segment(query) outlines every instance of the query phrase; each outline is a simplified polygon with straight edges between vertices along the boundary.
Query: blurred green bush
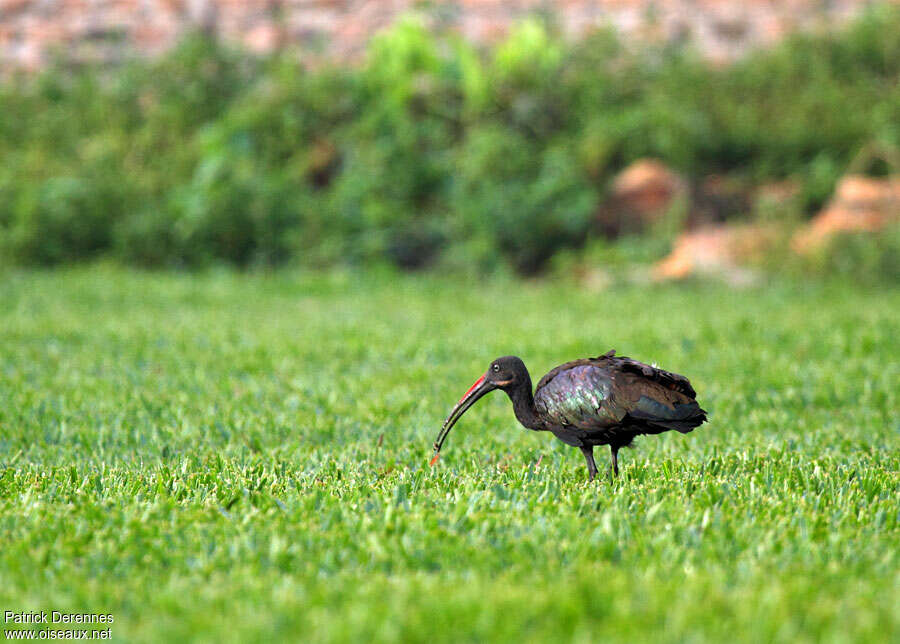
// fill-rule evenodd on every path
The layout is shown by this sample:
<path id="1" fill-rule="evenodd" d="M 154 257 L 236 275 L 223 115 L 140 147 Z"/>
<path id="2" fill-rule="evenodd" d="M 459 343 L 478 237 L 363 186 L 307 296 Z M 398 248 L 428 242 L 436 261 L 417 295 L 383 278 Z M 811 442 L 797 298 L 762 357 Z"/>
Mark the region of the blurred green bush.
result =
<path id="1" fill-rule="evenodd" d="M 866 145 L 900 146 L 900 8 L 881 6 L 838 35 L 795 35 L 778 46 L 726 67 L 710 65 L 686 49 L 667 47 L 630 50 L 605 31 L 569 44 L 538 20 L 525 21 L 494 49 L 482 52 L 452 35 L 432 35 L 415 18 L 405 19 L 372 41 L 364 63 L 352 67 L 308 66 L 292 51 L 261 59 L 194 35 L 160 60 L 132 62 L 113 69 L 78 68 L 63 62 L 36 75 L 12 75 L 0 82 L 0 250 L 12 262 L 45 265 L 108 256 L 137 265 L 190 267 L 222 262 L 243 266 L 295 263 L 308 266 L 389 262 L 405 268 L 464 265 L 487 271 L 507 265 L 527 274 L 542 269 L 557 251 L 579 247 L 593 231 L 592 218 L 613 174 L 638 157 L 655 156 L 692 177 L 717 173 L 751 184 L 790 178 L 801 185 L 800 208 L 810 214 L 824 202 L 856 153 Z"/>
<path id="2" fill-rule="evenodd" d="M 837 276 L 855 282 L 870 285 L 882 283 L 891 284 L 900 284 L 900 224 L 894 224 L 880 233 L 862 232 L 845 233 L 837 235 L 821 248 L 805 256 L 793 258 L 791 269 L 802 274 L 825 274 Z"/>

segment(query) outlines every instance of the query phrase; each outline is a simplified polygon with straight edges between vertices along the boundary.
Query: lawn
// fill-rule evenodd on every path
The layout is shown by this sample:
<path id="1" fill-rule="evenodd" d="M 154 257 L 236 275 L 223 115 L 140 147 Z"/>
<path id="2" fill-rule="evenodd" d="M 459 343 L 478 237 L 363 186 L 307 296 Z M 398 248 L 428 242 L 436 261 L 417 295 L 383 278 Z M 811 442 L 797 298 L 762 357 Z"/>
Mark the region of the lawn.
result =
<path id="1" fill-rule="evenodd" d="M 900 638 L 900 291 L 782 282 L 741 291 L 710 283 L 588 291 L 559 282 L 467 281 L 432 276 L 261 274 L 147 274 L 97 267 L 54 272 L 8 272 L 0 277 L 0 609 L 111 613 L 114 640 L 272 641 L 576 641 L 883 642 Z M 581 454 L 550 436 L 520 429 L 503 394 L 495 393 L 470 410 L 449 437 L 438 467 L 428 468 L 432 442 L 447 411 L 495 356 L 520 354 L 536 378 L 557 363 L 611 349 L 689 375 L 711 422 L 690 434 L 647 437 L 621 455 L 622 478 L 589 483 Z"/>

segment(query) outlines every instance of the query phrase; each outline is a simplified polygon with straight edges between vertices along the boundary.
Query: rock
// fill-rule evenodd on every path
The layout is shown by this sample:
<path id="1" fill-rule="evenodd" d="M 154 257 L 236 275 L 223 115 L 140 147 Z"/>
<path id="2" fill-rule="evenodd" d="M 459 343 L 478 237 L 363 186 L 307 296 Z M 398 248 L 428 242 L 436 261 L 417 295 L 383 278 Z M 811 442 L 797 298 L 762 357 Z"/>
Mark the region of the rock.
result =
<path id="1" fill-rule="evenodd" d="M 900 220 L 900 174 L 884 178 L 875 178 L 856 175 L 849 175 L 841 179 L 830 202 L 826 206 L 807 226 L 795 234 L 791 243 L 793 249 L 799 253 L 806 253 L 821 248 L 836 234 L 847 232 L 880 231 L 890 223 Z"/>
<path id="2" fill-rule="evenodd" d="M 270 23 L 261 23 L 252 27 L 246 34 L 243 39 L 244 45 L 252 52 L 258 54 L 265 54 L 276 50 L 281 46 L 283 39 L 282 31 L 276 24 Z"/>
<path id="3" fill-rule="evenodd" d="M 600 229 L 608 235 L 615 236 L 622 232 L 637 232 L 663 217 L 673 205 L 676 199 L 685 197 L 687 193 L 685 181 L 677 174 L 660 161 L 653 159 L 643 159 L 633 163 L 615 177 L 613 181 L 611 195 L 598 211 L 597 222 Z"/>
<path id="4" fill-rule="evenodd" d="M 183 32 L 196 27 L 231 41 L 242 41 L 259 52 L 293 44 L 315 44 L 341 60 L 355 60 L 374 33 L 421 5 L 424 14 L 436 16 L 444 26 L 484 45 L 502 39 L 518 20 L 536 10 L 549 11 L 566 36 L 576 38 L 612 26 L 624 39 L 671 45 L 690 39 L 693 47 L 713 60 L 722 63 L 777 40 L 793 30 L 811 28 L 821 23 L 838 26 L 873 3 L 869 0 L 775 2 L 755 0 L 749 4 L 707 0 L 536 0 L 457 0 L 453 2 L 423 2 L 419 0 L 193 0 L 0 0 L 0 21 L 7 30 L 0 32 L 0 65 L 9 66 L 43 65 L 53 59 L 53 52 L 63 50 L 72 55 L 82 51 L 80 41 L 90 38 L 85 22 L 93 22 L 92 29 L 120 32 L 125 40 L 108 52 L 116 60 L 136 54 L 154 54 L 178 41 Z M 60 32 L 53 40 L 42 39 L 38 33 L 47 26 Z M 273 30 L 285 29 L 284 42 L 279 41 Z"/>
<path id="5" fill-rule="evenodd" d="M 735 277 L 739 275 L 740 265 L 760 259 L 765 252 L 775 244 L 778 238 L 778 229 L 773 226 L 753 225 L 733 225 L 721 224 L 708 226 L 681 234 L 675 243 L 672 252 L 653 267 L 653 277 L 657 280 L 681 279 L 698 274 L 717 274 Z"/>

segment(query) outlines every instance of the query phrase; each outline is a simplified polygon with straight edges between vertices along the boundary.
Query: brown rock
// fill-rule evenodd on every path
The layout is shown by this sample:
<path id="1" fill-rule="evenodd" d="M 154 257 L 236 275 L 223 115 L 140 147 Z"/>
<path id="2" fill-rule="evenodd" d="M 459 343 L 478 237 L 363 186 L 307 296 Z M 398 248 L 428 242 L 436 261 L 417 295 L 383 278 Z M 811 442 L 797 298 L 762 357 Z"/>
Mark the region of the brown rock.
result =
<path id="1" fill-rule="evenodd" d="M 663 217 L 677 199 L 685 196 L 687 192 L 685 181 L 677 174 L 660 161 L 653 159 L 643 159 L 633 163 L 615 177 L 613 182 L 611 196 L 601 207 L 597 216 L 598 225 L 606 233 L 613 236 L 625 231 L 638 231 Z"/>
<path id="2" fill-rule="evenodd" d="M 878 231 L 894 221 L 900 220 L 900 175 L 883 178 L 875 178 L 856 175 L 847 175 L 840 181 L 831 200 L 821 212 L 811 221 L 809 225 L 797 233 L 792 240 L 792 248 L 799 253 L 805 253 L 822 247 L 835 235 L 843 232 L 866 231 Z"/>
<path id="3" fill-rule="evenodd" d="M 279 48 L 282 42 L 282 33 L 280 28 L 275 24 L 270 22 L 258 24 L 251 28 L 245 35 L 243 39 L 244 45 L 251 51 L 258 54 L 263 54 L 271 52 Z"/>
<path id="4" fill-rule="evenodd" d="M 684 233 L 677 239 L 670 254 L 653 267 L 653 277 L 658 280 L 682 279 L 692 275 L 704 273 L 726 273 L 738 269 L 740 265 L 760 259 L 765 251 L 773 246 L 778 237 L 778 230 L 772 226 L 750 225 L 730 225 L 722 224 L 702 228 Z"/>

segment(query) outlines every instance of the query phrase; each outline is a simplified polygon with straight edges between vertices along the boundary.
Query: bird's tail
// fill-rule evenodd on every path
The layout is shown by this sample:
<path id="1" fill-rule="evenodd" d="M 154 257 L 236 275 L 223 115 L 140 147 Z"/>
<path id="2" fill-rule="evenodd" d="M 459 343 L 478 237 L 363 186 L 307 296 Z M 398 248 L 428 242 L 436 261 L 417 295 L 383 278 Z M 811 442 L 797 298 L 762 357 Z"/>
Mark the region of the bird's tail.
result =
<path id="1" fill-rule="evenodd" d="M 695 428 L 707 421 L 707 412 L 701 408 L 696 402 L 688 404 L 675 406 L 680 412 L 682 408 L 687 408 L 683 410 L 684 417 L 676 420 L 668 421 L 665 424 L 667 428 L 682 433 L 689 433 Z"/>
<path id="2" fill-rule="evenodd" d="M 685 404 L 675 405 L 674 412 L 670 409 L 665 417 L 636 410 L 629 413 L 632 418 L 641 422 L 649 434 L 656 434 L 672 430 L 687 434 L 707 420 L 707 413 L 695 401 Z"/>

